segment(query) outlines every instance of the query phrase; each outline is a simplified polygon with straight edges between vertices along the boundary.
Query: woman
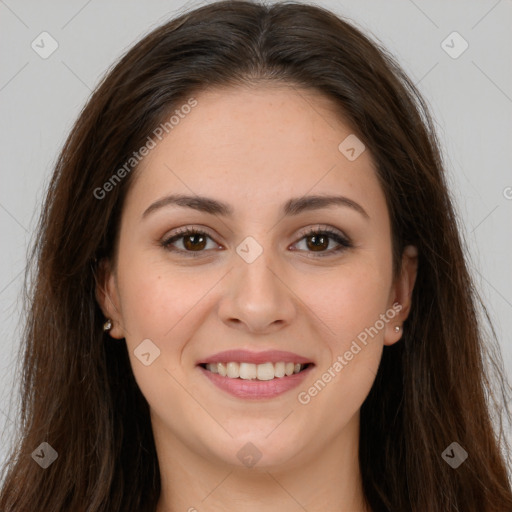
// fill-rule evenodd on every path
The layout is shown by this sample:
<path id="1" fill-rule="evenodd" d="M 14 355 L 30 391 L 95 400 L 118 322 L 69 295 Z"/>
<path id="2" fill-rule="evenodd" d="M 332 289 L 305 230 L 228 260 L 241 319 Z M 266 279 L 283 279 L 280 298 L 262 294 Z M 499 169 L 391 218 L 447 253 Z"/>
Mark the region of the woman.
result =
<path id="1" fill-rule="evenodd" d="M 50 185 L 33 254 L 36 271 L 25 341 L 22 429 L 5 474 L 0 505 L 2 511 L 211 511 L 443 511 L 486 512 L 512 510 L 512 493 L 506 467 L 507 447 L 490 419 L 508 395 L 494 393 L 483 353 L 485 338 L 478 314 L 479 301 L 468 272 L 435 136 L 426 107 L 410 81 L 387 54 L 350 25 L 322 8 L 292 3 L 269 6 L 237 1 L 214 3 L 179 17 L 149 34 L 122 58 L 92 95 L 63 148 Z M 498 371 L 498 390 L 507 385 Z"/>

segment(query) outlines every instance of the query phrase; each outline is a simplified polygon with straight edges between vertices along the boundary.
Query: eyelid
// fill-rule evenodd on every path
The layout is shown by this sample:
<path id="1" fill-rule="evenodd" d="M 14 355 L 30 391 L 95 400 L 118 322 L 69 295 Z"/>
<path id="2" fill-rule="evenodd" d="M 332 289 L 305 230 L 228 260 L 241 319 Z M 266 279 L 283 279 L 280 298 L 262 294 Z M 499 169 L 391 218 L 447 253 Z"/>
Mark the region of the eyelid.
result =
<path id="1" fill-rule="evenodd" d="M 210 229 L 204 226 L 200 225 L 188 225 L 177 228 L 168 235 L 165 235 L 163 238 L 168 240 L 177 236 L 186 234 L 190 234 L 190 232 L 197 232 L 201 234 L 203 233 L 209 236 L 213 239 L 217 235 L 214 235 Z"/>
<path id="2" fill-rule="evenodd" d="M 328 224 L 317 224 L 315 225 L 309 226 L 298 231 L 297 236 L 303 237 L 309 234 L 321 231 L 333 231 L 348 242 L 350 239 L 347 235 L 337 228 Z M 168 240 L 179 235 L 187 234 L 191 231 L 203 232 L 215 240 L 215 236 L 207 227 L 200 225 L 188 225 L 176 229 L 170 234 L 163 237 L 164 240 Z"/>
<path id="3" fill-rule="evenodd" d="M 350 241 L 349 237 L 345 235 L 342 231 L 335 227 L 328 224 L 315 224 L 317 225 L 310 226 L 302 229 L 298 232 L 298 236 L 303 237 L 308 235 L 312 233 L 321 232 L 327 232 L 336 234 L 342 238 L 346 239 L 347 243 Z"/>

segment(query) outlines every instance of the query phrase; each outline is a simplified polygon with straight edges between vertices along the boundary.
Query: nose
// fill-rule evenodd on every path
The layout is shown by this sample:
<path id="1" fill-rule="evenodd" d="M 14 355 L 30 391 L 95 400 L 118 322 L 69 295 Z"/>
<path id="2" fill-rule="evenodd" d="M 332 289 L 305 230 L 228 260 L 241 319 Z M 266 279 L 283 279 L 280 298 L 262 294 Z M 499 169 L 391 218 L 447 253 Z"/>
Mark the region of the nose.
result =
<path id="1" fill-rule="evenodd" d="M 218 313 L 222 321 L 229 327 L 252 333 L 272 333 L 290 324 L 296 314 L 297 308 L 297 299 L 294 295 L 290 276 L 268 256 L 269 250 L 264 250 L 258 258 L 250 263 L 236 256 L 233 270 L 229 274 L 224 293 L 219 306 Z"/>

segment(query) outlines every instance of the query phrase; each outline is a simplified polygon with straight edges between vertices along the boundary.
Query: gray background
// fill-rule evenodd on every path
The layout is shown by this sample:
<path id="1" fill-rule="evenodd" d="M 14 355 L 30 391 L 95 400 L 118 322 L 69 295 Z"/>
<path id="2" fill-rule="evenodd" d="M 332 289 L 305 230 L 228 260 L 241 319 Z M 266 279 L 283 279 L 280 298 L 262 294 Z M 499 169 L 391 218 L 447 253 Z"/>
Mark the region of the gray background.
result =
<path id="1" fill-rule="evenodd" d="M 337 0 L 316 2 L 348 18 L 386 46 L 406 70 L 430 104 L 442 143 L 452 192 L 461 220 L 461 225 L 477 286 L 487 304 L 499 337 L 508 375 L 512 369 L 512 276 L 510 265 L 512 258 L 511 224 L 512 216 L 512 58 L 512 4 L 511 0 L 487 1 Z M 0 152 L 2 163 L 0 170 L 0 354 L 0 465 L 4 458 L 13 432 L 17 405 L 13 398 L 21 305 L 20 296 L 27 246 L 33 233 L 44 191 L 61 145 L 84 103 L 102 75 L 122 53 L 144 34 L 178 13 L 209 2 L 92 0 L 54 1 L 0 0 Z M 469 49 L 454 59 L 442 48 L 442 42 L 455 30 L 469 43 Z M 45 60 L 30 46 L 44 30 L 58 42 L 58 49 Z M 452 53 L 461 50 L 461 41 L 450 37 L 445 44 Z"/>

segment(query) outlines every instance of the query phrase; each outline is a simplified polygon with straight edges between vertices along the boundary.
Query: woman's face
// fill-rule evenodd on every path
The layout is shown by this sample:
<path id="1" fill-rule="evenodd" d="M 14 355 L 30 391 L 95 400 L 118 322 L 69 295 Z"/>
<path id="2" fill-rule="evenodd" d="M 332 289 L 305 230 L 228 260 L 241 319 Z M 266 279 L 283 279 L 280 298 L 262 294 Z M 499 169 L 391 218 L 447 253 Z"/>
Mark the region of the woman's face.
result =
<path id="1" fill-rule="evenodd" d="M 402 335 L 394 329 L 406 319 L 416 269 L 413 249 L 406 251 L 402 275 L 393 280 L 390 219 L 370 154 L 334 112 L 333 104 L 318 94 L 285 86 L 260 86 L 252 88 L 215 89 L 196 95 L 197 103 L 145 157 L 129 190 L 122 214 L 117 255 L 105 282 L 106 295 L 98 293 L 106 315 L 113 319 L 112 337 L 125 338 L 135 378 L 150 407 L 156 441 L 177 453 L 184 453 L 222 464 L 286 468 L 331 450 L 337 445 L 353 446 L 358 433 L 359 410 L 374 381 L 384 345 L 397 342 Z M 182 235 L 184 228 L 195 228 L 200 234 Z M 189 196 L 178 204 L 169 198 L 176 195 Z M 346 199 L 325 201 L 326 196 L 339 196 Z"/>

